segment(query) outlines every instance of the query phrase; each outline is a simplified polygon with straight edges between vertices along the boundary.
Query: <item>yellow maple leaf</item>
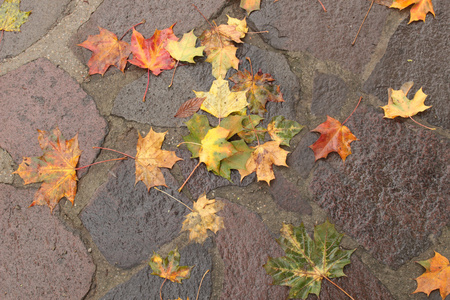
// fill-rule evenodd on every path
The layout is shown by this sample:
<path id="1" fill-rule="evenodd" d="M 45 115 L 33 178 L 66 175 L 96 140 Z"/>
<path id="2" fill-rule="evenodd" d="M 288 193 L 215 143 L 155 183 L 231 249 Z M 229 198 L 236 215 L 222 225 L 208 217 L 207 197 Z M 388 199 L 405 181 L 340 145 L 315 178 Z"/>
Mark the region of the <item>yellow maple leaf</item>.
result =
<path id="1" fill-rule="evenodd" d="M 226 140 L 229 134 L 229 130 L 221 127 L 217 127 L 209 130 L 205 136 L 201 141 L 201 147 L 199 151 L 199 157 L 200 161 L 206 164 L 208 170 L 212 170 L 217 174 L 219 173 L 220 165 L 221 160 L 230 156 L 237 152 L 231 143 Z"/>
<path id="2" fill-rule="evenodd" d="M 428 297 L 433 290 L 440 289 L 440 294 L 443 300 L 450 294 L 450 263 L 448 259 L 437 252 L 435 252 L 435 256 L 427 260 L 416 262 L 423 266 L 426 270 L 422 275 L 415 279 L 418 285 L 416 290 L 412 293 L 422 292 L 427 294 Z"/>
<path id="3" fill-rule="evenodd" d="M 240 38 L 244 38 L 246 33 L 248 32 L 248 29 L 246 20 L 245 16 L 243 20 L 240 20 L 236 18 L 231 17 L 227 15 L 228 19 L 227 23 L 231 26 L 235 26 L 235 30 L 241 33 L 240 36 Z"/>
<path id="4" fill-rule="evenodd" d="M 20 31 L 20 26 L 28 20 L 28 17 L 31 13 L 31 11 L 27 12 L 20 11 L 19 7 L 20 3 L 20 0 L 5 0 L 0 7 L 0 31 Z"/>
<path id="5" fill-rule="evenodd" d="M 428 12 L 431 12 L 435 17 L 435 14 L 431 0 L 394 0 L 394 1 L 390 7 L 391 8 L 397 8 L 401 10 L 411 5 L 413 5 L 410 11 L 410 20 L 408 24 L 414 21 L 418 21 L 421 20 L 425 22 L 425 19 Z"/>

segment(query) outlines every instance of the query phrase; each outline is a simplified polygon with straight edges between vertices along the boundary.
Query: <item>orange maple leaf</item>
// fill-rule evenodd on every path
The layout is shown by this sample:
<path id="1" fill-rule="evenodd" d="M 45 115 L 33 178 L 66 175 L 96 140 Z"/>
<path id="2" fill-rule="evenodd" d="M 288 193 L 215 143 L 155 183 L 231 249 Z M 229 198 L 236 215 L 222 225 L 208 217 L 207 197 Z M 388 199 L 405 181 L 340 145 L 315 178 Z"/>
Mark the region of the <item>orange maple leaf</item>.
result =
<path id="1" fill-rule="evenodd" d="M 35 195 L 34 200 L 30 206 L 39 205 L 47 205 L 53 211 L 61 198 L 65 197 L 73 204 L 75 195 L 77 190 L 77 184 L 76 167 L 81 151 L 78 146 L 78 135 L 68 141 L 63 138 L 59 129 L 55 128 L 52 133 L 44 131 L 38 130 L 39 134 L 38 139 L 40 146 L 45 154 L 39 157 L 24 157 L 22 162 L 14 173 L 18 174 L 24 181 L 27 184 L 38 182 L 42 182 L 41 186 Z"/>
<path id="2" fill-rule="evenodd" d="M 131 52 L 129 44 L 116 38 L 118 37 L 113 33 L 103 28 L 99 27 L 100 34 L 96 35 L 90 35 L 86 41 L 78 45 L 94 52 L 88 62 L 89 72 L 90 76 L 97 73 L 103 75 L 110 66 L 113 65 L 123 72 L 127 62 L 128 57 Z"/>
<path id="3" fill-rule="evenodd" d="M 431 12 L 435 17 L 435 14 L 431 0 L 394 0 L 393 4 L 389 7 L 392 8 L 397 8 L 401 10 L 411 5 L 413 5 L 410 11 L 410 20 L 408 24 L 414 21 L 418 21 L 421 20 L 425 22 L 425 19 L 428 12 Z"/>
<path id="4" fill-rule="evenodd" d="M 161 150 L 162 143 L 167 132 L 161 133 L 153 132 L 152 127 L 145 138 L 141 137 L 140 132 L 137 147 L 137 153 L 135 158 L 136 168 L 136 183 L 139 181 L 143 181 L 149 190 L 155 186 L 166 186 L 164 177 L 160 169 L 161 167 L 168 168 L 172 168 L 177 161 L 182 160 L 181 158 L 177 157 L 174 151 Z"/>
<path id="5" fill-rule="evenodd" d="M 156 30 L 153 36 L 148 39 L 144 39 L 143 35 L 133 28 L 133 33 L 131 39 L 131 51 L 133 55 L 133 59 L 130 59 L 129 62 L 141 68 L 148 69 L 155 75 L 159 75 L 164 70 L 171 70 L 175 65 L 175 61 L 170 54 L 165 48 L 169 40 L 178 41 L 178 39 L 173 32 L 174 23 L 172 26 L 163 30 Z"/>
<path id="6" fill-rule="evenodd" d="M 241 0 L 240 5 L 240 7 L 246 10 L 249 15 L 252 11 L 259 10 L 260 10 L 260 0 Z"/>
<path id="7" fill-rule="evenodd" d="M 327 121 L 326 121 L 315 128 L 313 131 L 321 133 L 319 139 L 313 144 L 309 146 L 314 152 L 315 157 L 315 161 L 321 158 L 326 158 L 330 152 L 336 152 L 339 154 L 343 161 L 345 161 L 346 157 L 351 154 L 350 142 L 358 140 L 351 132 L 347 127 L 343 125 L 337 120 L 331 117 L 327 116 Z"/>
<path id="8" fill-rule="evenodd" d="M 442 299 L 445 299 L 450 293 L 450 264 L 448 259 L 435 251 L 435 256 L 427 260 L 416 262 L 423 266 L 427 270 L 422 275 L 415 279 L 418 285 L 417 289 L 413 293 L 423 292 L 427 294 L 427 297 L 434 289 L 439 289 Z"/>

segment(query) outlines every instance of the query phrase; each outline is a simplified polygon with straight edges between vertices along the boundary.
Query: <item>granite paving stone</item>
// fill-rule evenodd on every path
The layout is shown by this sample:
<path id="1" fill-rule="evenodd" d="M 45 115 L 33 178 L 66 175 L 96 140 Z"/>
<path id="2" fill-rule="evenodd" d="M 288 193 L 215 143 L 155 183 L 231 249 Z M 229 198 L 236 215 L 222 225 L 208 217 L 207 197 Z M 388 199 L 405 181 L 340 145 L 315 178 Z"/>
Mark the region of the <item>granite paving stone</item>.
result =
<path id="1" fill-rule="evenodd" d="M 325 74 L 321 73 L 317 73 L 314 78 L 313 87 L 313 93 L 311 107 L 311 112 L 316 115 L 320 115 L 339 116 L 341 107 L 345 104 L 349 90 L 345 82 L 340 78 L 334 75 Z"/>
<path id="2" fill-rule="evenodd" d="M 295 149 L 287 158 L 287 163 L 290 168 L 294 170 L 304 179 L 308 177 L 315 164 L 315 160 L 314 153 L 309 147 L 311 145 L 318 139 L 319 135 L 320 134 L 309 132 L 304 135 Z M 307 128 L 302 129 L 307 131 Z"/>
<path id="3" fill-rule="evenodd" d="M 448 103 L 450 91 L 450 58 L 448 51 L 450 44 L 448 37 L 448 21 L 450 17 L 450 7 L 446 0 L 434 0 L 433 4 L 436 15 L 434 19 L 431 14 L 427 15 L 426 22 L 415 22 L 408 25 L 406 19 L 402 22 L 390 40 L 385 55 L 376 66 L 368 80 L 363 86 L 366 91 L 375 95 L 382 101 L 388 103 L 388 87 L 398 90 L 406 82 L 411 81 L 415 83 L 408 96 L 411 100 L 418 89 L 422 87 L 424 93 L 428 95 L 425 104 L 433 107 L 418 115 L 425 119 L 432 125 L 450 129 L 450 107 Z"/>
<path id="4" fill-rule="evenodd" d="M 335 61 L 345 68 L 356 73 L 360 73 L 368 62 L 379 40 L 389 9 L 380 5 L 374 5 L 354 47 L 351 44 L 370 4 L 368 0 L 342 1 L 329 1 L 325 4 L 328 12 L 324 12 L 318 1 L 297 1 L 275 2 L 271 0 L 262 0 L 261 11 L 255 11 L 249 16 L 249 20 L 255 24 L 258 31 L 269 30 L 263 36 L 273 47 L 287 51 L 309 52 L 319 59 Z"/>
<path id="5" fill-rule="evenodd" d="M 352 143 L 352 153 L 343 164 L 336 154 L 326 160 L 322 160 L 315 171 L 310 187 L 314 200 L 329 213 L 334 222 L 343 228 L 346 233 L 353 237 L 362 245 L 371 252 L 374 257 L 393 268 L 398 267 L 430 246 L 429 234 L 439 235 L 440 231 L 450 221 L 450 177 L 448 166 L 450 161 L 449 140 L 438 136 L 434 132 L 420 127 L 382 118 L 382 112 L 365 106 L 361 106 L 347 123 L 360 141 Z"/>
<path id="6" fill-rule="evenodd" d="M 261 266 L 266 263 L 269 256 L 276 257 L 284 255 L 283 251 L 267 228 L 262 222 L 259 216 L 243 207 L 224 199 L 225 204 L 224 210 L 218 213 L 224 218 L 225 229 L 218 231 L 216 239 L 217 248 L 224 262 L 224 277 L 222 293 L 220 299 L 244 299 L 248 300 L 271 299 L 285 299 L 288 294 L 288 288 L 286 287 L 271 285 L 272 279 Z"/>
<path id="7" fill-rule="evenodd" d="M 92 197 L 91 202 L 84 210 L 81 215 L 82 222 L 88 230 L 97 246 L 109 263 L 122 268 L 130 268 L 140 263 L 161 245 L 168 242 L 178 235 L 181 229 L 181 225 L 184 217 L 188 212 L 186 208 L 155 189 L 148 191 L 143 182 L 138 182 L 135 186 L 135 164 L 133 160 L 117 163 L 115 168 L 111 171 L 107 182 L 100 186 Z M 178 184 L 167 169 L 162 169 L 168 188 L 159 187 L 178 199 L 188 204 L 188 200 L 183 195 L 176 192 Z"/>
<path id="8" fill-rule="evenodd" d="M 191 271 L 191 275 L 189 279 L 183 280 L 181 284 L 168 281 L 165 282 L 162 291 L 163 299 L 178 299 L 179 296 L 182 299 L 196 299 L 197 291 L 203 274 L 208 270 L 212 271 L 212 263 L 208 251 L 211 243 L 206 241 L 204 245 L 196 244 L 191 244 L 179 250 L 180 256 L 180 266 L 195 266 Z M 128 281 L 110 290 L 101 300 L 143 299 L 159 300 L 159 290 L 164 279 L 151 274 L 153 270 L 148 266 L 136 274 Z M 210 299 L 212 288 L 211 271 L 205 277 L 202 283 L 198 299 L 203 300 Z"/>
<path id="9" fill-rule="evenodd" d="M 47 207 L 37 206 L 30 208 L 28 199 L 32 199 L 36 189 L 18 189 L 8 185 L 0 184 L 0 209 L 1 213 L 0 224 L 0 298 L 5 300 L 28 299 L 82 299 L 89 290 L 95 267 L 85 247 L 80 238 L 67 230 L 64 224 L 59 221 L 55 215 L 50 213 Z"/>
<path id="10" fill-rule="evenodd" d="M 78 133 L 80 149 L 83 151 L 78 165 L 83 166 L 92 162 L 99 151 L 91 148 L 95 146 L 100 146 L 107 131 L 106 121 L 100 116 L 94 102 L 69 75 L 46 59 L 40 58 L 0 77 L 0 122 L 3 128 L 0 132 L 0 147 L 8 151 L 17 164 L 21 162 L 22 157 L 41 156 L 43 152 L 39 146 L 37 129 L 50 131 L 57 125 L 61 131 L 63 136 L 67 139 L 71 139 Z"/>

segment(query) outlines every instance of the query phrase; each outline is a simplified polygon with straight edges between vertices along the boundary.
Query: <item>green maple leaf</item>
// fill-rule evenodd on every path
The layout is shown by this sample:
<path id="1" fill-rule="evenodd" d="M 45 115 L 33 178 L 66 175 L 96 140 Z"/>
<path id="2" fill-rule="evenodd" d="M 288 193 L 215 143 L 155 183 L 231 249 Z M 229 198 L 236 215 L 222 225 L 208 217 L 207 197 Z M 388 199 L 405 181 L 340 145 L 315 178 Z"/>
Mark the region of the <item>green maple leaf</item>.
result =
<path id="1" fill-rule="evenodd" d="M 306 299 L 310 293 L 319 296 L 320 292 L 322 279 L 327 278 L 335 278 L 345 276 L 343 270 L 344 266 L 350 263 L 350 256 L 356 250 L 340 250 L 339 245 L 343 235 L 338 233 L 332 224 L 327 221 L 315 227 L 314 232 L 314 241 L 309 237 L 303 224 L 298 227 L 293 227 L 292 225 L 284 224 L 281 230 L 281 236 L 278 242 L 285 252 L 286 256 L 275 258 L 269 258 L 264 267 L 267 273 L 273 277 L 273 284 L 280 285 L 290 286 L 289 299 L 296 298 Z"/>
<path id="2" fill-rule="evenodd" d="M 183 137 L 185 144 L 188 149 L 192 154 L 192 158 L 195 158 L 199 156 L 199 151 L 201 147 L 201 142 L 211 128 L 208 120 L 206 116 L 202 115 L 194 114 L 190 120 L 185 123 L 190 131 L 189 135 Z"/>
<path id="3" fill-rule="evenodd" d="M 209 130 L 205 136 L 201 141 L 201 146 L 199 150 L 199 156 L 200 162 L 204 162 L 207 167 L 208 171 L 212 171 L 218 175 L 220 171 L 220 164 L 222 160 L 235 154 L 237 151 L 230 142 L 229 143 L 226 139 L 230 131 L 227 129 L 221 127 L 217 127 Z"/>
<path id="4" fill-rule="evenodd" d="M 281 145 L 289 146 L 291 138 L 301 131 L 303 127 L 297 122 L 285 119 L 283 116 L 275 116 L 269 124 L 267 129 L 269 134 L 274 141 L 280 141 Z"/>
<path id="5" fill-rule="evenodd" d="M 180 255 L 177 249 L 170 252 L 166 258 L 162 258 L 159 254 L 154 253 L 150 260 L 149 264 L 153 271 L 151 274 L 167 279 L 173 282 L 181 283 L 181 280 L 190 278 L 190 272 L 193 266 L 179 266 Z"/>
<path id="6" fill-rule="evenodd" d="M 237 152 L 233 154 L 233 155 L 222 160 L 220 166 L 220 170 L 219 175 L 231 181 L 231 169 L 237 169 L 235 170 L 245 169 L 246 164 L 252 153 L 253 149 L 249 148 L 247 144 L 242 140 L 237 140 L 235 141 L 231 141 L 231 143 Z"/>
<path id="7" fill-rule="evenodd" d="M 23 12 L 19 10 L 20 0 L 5 0 L 0 7 L 0 30 L 9 31 L 20 31 L 20 26 L 26 22 L 31 11 L 27 12 Z"/>
<path id="8" fill-rule="evenodd" d="M 203 56 L 203 51 L 205 48 L 204 46 L 196 48 L 195 46 L 197 38 L 194 34 L 192 29 L 190 33 L 185 33 L 180 41 L 169 40 L 165 48 L 170 54 L 173 58 L 179 61 L 185 61 L 190 63 L 194 63 L 194 57 L 199 56 Z"/>
<path id="9" fill-rule="evenodd" d="M 247 115 L 249 116 L 245 116 L 245 118 L 242 122 L 243 126 L 243 130 L 242 131 L 238 133 L 238 136 L 243 139 L 246 143 L 251 143 L 257 140 L 263 141 L 264 139 L 265 132 L 266 130 L 262 127 L 257 125 L 263 120 L 263 118 L 257 115 Z"/>

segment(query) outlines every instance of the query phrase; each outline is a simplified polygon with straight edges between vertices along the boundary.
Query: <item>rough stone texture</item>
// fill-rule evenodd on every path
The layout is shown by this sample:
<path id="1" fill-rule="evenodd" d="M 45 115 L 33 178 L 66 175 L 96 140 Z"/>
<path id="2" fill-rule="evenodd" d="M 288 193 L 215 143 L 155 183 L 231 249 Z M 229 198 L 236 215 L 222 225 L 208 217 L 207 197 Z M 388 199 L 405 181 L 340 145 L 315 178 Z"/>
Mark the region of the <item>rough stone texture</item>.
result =
<path id="1" fill-rule="evenodd" d="M 299 213 L 300 214 L 312 214 L 312 209 L 308 202 L 304 200 L 297 187 L 293 183 L 289 181 L 283 176 L 281 172 L 275 171 L 275 179 L 271 183 L 269 190 L 272 196 L 279 207 L 285 210 Z"/>
<path id="2" fill-rule="evenodd" d="M 272 279 L 261 266 L 267 262 L 268 256 L 275 257 L 285 255 L 282 250 L 258 216 L 243 207 L 223 199 L 226 204 L 224 210 L 218 214 L 224 217 L 225 229 L 218 231 L 216 239 L 217 247 L 224 262 L 224 279 L 221 299 L 244 299 L 249 300 L 272 299 L 285 299 L 288 294 L 288 288 L 280 286 L 271 285 Z"/>
<path id="3" fill-rule="evenodd" d="M 0 281 L 1 299 L 11 300 L 20 299 L 82 299 L 89 290 L 95 267 L 84 246 L 80 239 L 72 233 L 66 230 L 64 226 L 54 215 L 50 214 L 47 207 L 28 207 L 36 189 L 20 190 L 8 185 L 0 184 L 0 210 L 1 214 L 0 223 Z"/>
<path id="4" fill-rule="evenodd" d="M 63 17 L 66 7 L 70 0 L 62 0 L 58 1 L 50 0 L 30 0 L 20 2 L 20 11 L 32 11 L 28 18 L 28 21 L 21 26 L 21 32 L 5 32 L 2 42 L 2 47 L 0 53 L 0 61 L 6 58 L 10 58 L 20 53 L 37 41 L 47 33 L 59 19 Z"/>
<path id="5" fill-rule="evenodd" d="M 318 139 L 319 135 L 320 134 L 308 132 L 305 136 L 304 135 L 297 146 L 293 152 L 289 155 L 287 159 L 287 163 L 289 167 L 297 172 L 302 178 L 306 179 L 309 175 L 314 165 L 315 161 L 314 152 L 308 147 L 311 145 Z M 302 130 L 307 130 L 306 128 Z"/>
<path id="6" fill-rule="evenodd" d="M 13 167 L 14 163 L 10 155 L 5 150 L 0 148 L 0 183 L 12 183 L 14 178 L 12 172 L 14 171 Z"/>
<path id="7" fill-rule="evenodd" d="M 352 255 L 351 260 L 351 264 L 344 268 L 344 273 L 348 276 L 332 280 L 341 287 L 355 299 L 386 300 L 394 300 L 395 298 L 391 295 L 387 289 L 370 271 L 361 261 L 356 255 Z M 323 279 L 320 297 L 321 300 L 346 300 L 350 298 L 341 292 L 333 285 L 327 281 Z M 319 299 L 317 296 L 313 295 L 307 298 L 308 300 Z"/>
<path id="8" fill-rule="evenodd" d="M 91 234 L 94 241 L 102 253 L 109 262 L 123 268 L 129 268 L 138 264 L 161 245 L 169 241 L 179 234 L 183 217 L 187 212 L 186 208 L 153 188 L 148 192 L 143 182 L 138 182 L 135 187 L 135 163 L 132 159 L 118 164 L 109 176 L 108 181 L 96 190 L 90 203 L 84 210 L 81 215 L 82 222 Z M 178 185 L 175 180 L 166 169 L 162 169 L 166 180 L 166 184 L 174 189 L 161 188 L 181 200 L 187 202 L 186 198 L 174 191 Z"/>
<path id="9" fill-rule="evenodd" d="M 288 1 L 281 3 L 270 0 L 263 0 L 260 11 L 253 12 L 248 18 L 257 26 L 258 31 L 269 30 L 263 36 L 272 46 L 280 49 L 292 51 L 306 51 L 321 59 L 336 61 L 343 67 L 355 72 L 361 72 L 364 66 L 369 60 L 379 39 L 386 18 L 389 12 L 389 8 L 379 5 L 374 5 L 354 46 L 351 45 L 362 20 L 370 4 L 367 0 L 345 1 L 331 1 L 324 3 L 329 11 L 325 13 L 317 1 Z"/>
<path id="10" fill-rule="evenodd" d="M 0 132 L 0 146 L 9 152 L 16 163 L 20 163 L 23 156 L 42 156 L 42 151 L 39 146 L 37 129 L 50 131 L 57 125 L 66 139 L 72 139 L 78 132 L 79 144 L 80 148 L 83 152 L 80 158 L 79 166 L 90 164 L 94 160 L 98 150 L 92 149 L 93 146 L 100 146 L 106 133 L 106 122 L 99 114 L 93 101 L 68 74 L 54 66 L 51 62 L 42 58 L 25 65 L 20 68 L 0 77 L 0 122 L 3 128 Z"/>
<path id="11" fill-rule="evenodd" d="M 316 115 L 323 115 L 338 116 L 341 108 L 345 103 L 347 99 L 348 87 L 344 81 L 338 77 L 333 75 L 319 73 L 314 77 L 313 90 L 313 94 L 311 108 L 311 112 Z"/>
<path id="12" fill-rule="evenodd" d="M 448 21 L 450 17 L 450 7 L 447 0 L 437 0 L 432 2 L 437 16 L 433 18 L 431 14 L 427 15 L 426 22 L 415 22 L 408 25 L 407 20 L 403 21 L 390 40 L 385 55 L 377 65 L 364 86 L 365 91 L 375 94 L 382 102 L 388 103 L 388 91 L 389 86 L 398 91 L 403 83 L 410 81 L 415 83 L 408 96 L 411 100 L 416 92 L 422 87 L 425 94 L 429 95 L 424 104 L 434 106 L 418 116 L 425 118 L 430 124 L 450 129 L 450 107 L 448 103 L 450 91 L 450 57 L 445 49 L 449 49 L 450 43 L 448 36 Z"/>
<path id="13" fill-rule="evenodd" d="M 391 120 L 383 119 L 381 112 L 361 106 L 346 124 L 361 141 L 352 143 L 352 153 L 343 164 L 336 156 L 320 162 L 310 186 L 314 200 L 329 213 L 334 222 L 338 224 L 351 236 L 372 253 L 375 258 L 395 268 L 422 252 L 430 245 L 429 234 L 439 235 L 440 229 L 450 221 L 450 179 L 448 166 L 450 161 L 449 140 L 439 139 L 433 132 L 414 125 L 408 125 Z"/>
<path id="14" fill-rule="evenodd" d="M 246 186 L 253 182 L 256 176 L 255 173 L 248 176 L 241 182 L 240 179 L 240 175 L 237 170 L 232 170 L 231 177 L 232 182 L 207 170 L 206 166 L 202 163 L 195 171 L 187 183 L 185 187 L 188 188 L 195 200 L 204 193 L 208 193 L 213 190 L 220 187 L 232 185 Z M 192 171 L 198 163 L 198 158 L 194 159 L 191 158 L 191 153 L 187 150 L 178 149 L 176 152 L 179 157 L 183 158 L 183 160 L 176 163 L 181 169 L 184 178 L 188 178 Z"/>
<path id="15" fill-rule="evenodd" d="M 179 297 L 182 299 L 195 299 L 200 282 L 203 275 L 208 269 L 212 269 L 211 259 L 207 249 L 210 242 L 206 242 L 203 246 L 196 244 L 191 244 L 179 251 L 180 255 L 180 266 L 196 266 L 192 269 L 190 278 L 182 281 L 182 284 L 166 281 L 163 287 L 162 292 L 163 299 L 176 299 Z M 154 275 L 151 275 L 152 271 L 150 267 L 146 267 L 135 275 L 128 281 L 110 290 L 101 300 L 143 299 L 159 300 L 159 289 L 164 279 Z M 211 273 L 208 273 L 203 280 L 198 300 L 209 300 L 212 288 Z"/>

